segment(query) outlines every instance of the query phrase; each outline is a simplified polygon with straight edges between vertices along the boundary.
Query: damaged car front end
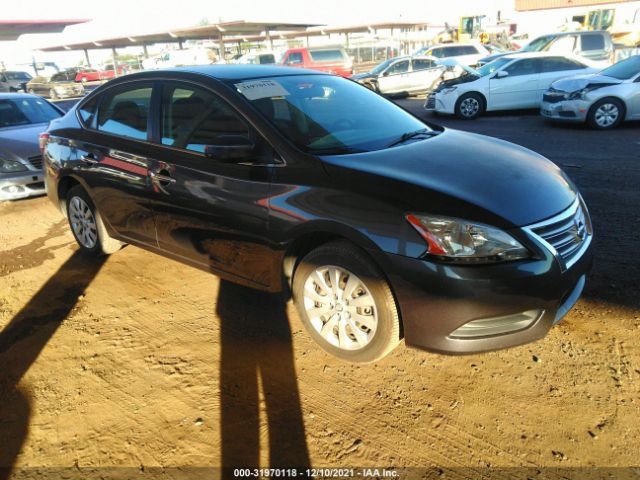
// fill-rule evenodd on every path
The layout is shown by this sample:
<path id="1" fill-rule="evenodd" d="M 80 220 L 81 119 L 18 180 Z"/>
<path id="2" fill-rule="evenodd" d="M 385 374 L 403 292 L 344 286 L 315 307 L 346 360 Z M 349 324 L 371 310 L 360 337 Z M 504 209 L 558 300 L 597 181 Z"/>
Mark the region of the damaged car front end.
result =
<path id="1" fill-rule="evenodd" d="M 561 79 L 553 83 L 543 95 L 541 106 L 541 115 L 550 120 L 586 123 L 594 129 L 607 129 L 617 127 L 622 121 L 640 119 L 640 56 L 634 56 L 613 65 L 596 74 L 580 75 Z"/>

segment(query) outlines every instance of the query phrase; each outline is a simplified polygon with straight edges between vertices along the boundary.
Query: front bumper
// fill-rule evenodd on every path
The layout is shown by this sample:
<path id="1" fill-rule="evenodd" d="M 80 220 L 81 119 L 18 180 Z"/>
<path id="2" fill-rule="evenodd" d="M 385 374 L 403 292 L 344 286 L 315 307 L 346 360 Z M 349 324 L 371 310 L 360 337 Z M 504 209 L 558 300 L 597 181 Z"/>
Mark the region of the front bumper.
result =
<path id="1" fill-rule="evenodd" d="M 560 121 L 575 122 L 585 122 L 590 105 L 590 103 L 583 100 L 563 100 L 563 101 L 552 103 L 545 101 L 541 102 L 540 112 L 542 116 L 548 119 Z"/>
<path id="2" fill-rule="evenodd" d="M 440 113 L 446 113 L 451 114 L 455 113 L 454 106 L 455 108 L 455 99 L 451 94 L 447 95 L 443 95 L 439 93 L 431 93 L 427 95 L 424 106 L 425 110 L 430 111 L 434 111 Z"/>
<path id="3" fill-rule="evenodd" d="M 552 326 L 561 320 L 577 301 L 584 287 L 587 273 L 591 269 L 593 240 L 570 267 L 565 269 L 554 253 L 541 249 L 535 259 L 492 265 L 452 265 L 386 253 L 379 260 L 387 275 L 397 300 L 403 324 L 406 345 L 441 353 L 458 354 L 495 350 L 532 342 L 545 336 Z M 504 328 L 510 321 L 514 328 Z"/>
<path id="4" fill-rule="evenodd" d="M 26 172 L 20 172 L 12 174 L 0 174 L 0 201 L 14 200 L 46 194 L 46 190 L 45 186 L 43 173 L 40 171 L 28 171 Z"/>

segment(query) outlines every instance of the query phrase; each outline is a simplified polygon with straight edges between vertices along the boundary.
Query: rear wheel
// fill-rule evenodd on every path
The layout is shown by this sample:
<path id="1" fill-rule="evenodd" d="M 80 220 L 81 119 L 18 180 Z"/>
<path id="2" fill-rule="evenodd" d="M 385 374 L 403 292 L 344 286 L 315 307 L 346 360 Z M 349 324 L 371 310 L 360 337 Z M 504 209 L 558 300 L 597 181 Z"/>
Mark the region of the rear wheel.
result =
<path id="1" fill-rule="evenodd" d="M 339 241 L 321 246 L 305 256 L 295 270 L 292 289 L 294 302 L 301 318 L 311 337 L 324 349 L 339 358 L 354 362 L 372 362 L 384 357 L 396 347 L 400 340 L 400 323 L 395 300 L 387 281 L 377 267 L 366 254 L 349 242 Z"/>
<path id="2" fill-rule="evenodd" d="M 587 118 L 587 122 L 592 128 L 604 130 L 614 128 L 620 124 L 624 117 L 624 106 L 619 100 L 612 98 L 606 98 L 600 100 L 593 105 L 589 111 Z"/>
<path id="3" fill-rule="evenodd" d="M 483 98 L 479 94 L 471 92 L 473 93 L 468 93 L 461 96 L 456 103 L 455 112 L 459 118 L 468 120 L 475 119 L 484 113 L 485 107 Z"/>
<path id="4" fill-rule="evenodd" d="M 67 196 L 67 217 L 73 234 L 81 250 L 97 255 L 114 253 L 122 247 L 123 243 L 110 237 L 105 227 L 101 217 L 89 196 L 81 186 L 77 185 L 70 190 Z"/>

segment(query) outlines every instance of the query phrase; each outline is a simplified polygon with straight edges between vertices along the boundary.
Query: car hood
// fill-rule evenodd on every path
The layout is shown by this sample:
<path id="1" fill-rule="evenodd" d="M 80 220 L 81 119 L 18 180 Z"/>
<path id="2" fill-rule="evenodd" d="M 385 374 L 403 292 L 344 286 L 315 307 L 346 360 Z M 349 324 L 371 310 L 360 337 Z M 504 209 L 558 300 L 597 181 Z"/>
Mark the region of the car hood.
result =
<path id="1" fill-rule="evenodd" d="M 553 216 L 569 207 L 576 197 L 577 192 L 573 184 L 555 164 L 540 155 L 523 147 L 490 137 L 447 129 L 435 137 L 409 143 L 390 149 L 356 154 L 320 157 L 327 167 L 328 173 L 337 179 L 348 178 L 351 187 L 369 188 L 368 194 L 379 195 L 386 192 L 414 211 L 465 218 L 506 228 L 532 224 Z M 344 168 L 364 174 L 362 179 L 340 174 Z M 386 181 L 392 184 L 383 186 Z"/>
<path id="2" fill-rule="evenodd" d="M 378 75 L 374 74 L 370 72 L 365 72 L 363 73 L 355 74 L 350 77 L 351 79 L 356 80 L 360 80 L 370 78 L 377 78 Z"/>
<path id="3" fill-rule="evenodd" d="M 552 83 L 551 87 L 556 90 L 567 92 L 573 92 L 581 90 L 587 87 L 601 87 L 615 85 L 622 83 L 623 81 L 612 77 L 601 75 L 596 73 L 592 74 L 579 75 L 561 79 Z"/>
<path id="4" fill-rule="evenodd" d="M 4 155 L 9 158 L 14 158 L 18 157 L 24 159 L 35 156 L 40 155 L 39 144 L 39 135 L 47 129 L 47 123 L 40 123 L 31 125 L 5 128 L 0 129 L 0 154 Z"/>

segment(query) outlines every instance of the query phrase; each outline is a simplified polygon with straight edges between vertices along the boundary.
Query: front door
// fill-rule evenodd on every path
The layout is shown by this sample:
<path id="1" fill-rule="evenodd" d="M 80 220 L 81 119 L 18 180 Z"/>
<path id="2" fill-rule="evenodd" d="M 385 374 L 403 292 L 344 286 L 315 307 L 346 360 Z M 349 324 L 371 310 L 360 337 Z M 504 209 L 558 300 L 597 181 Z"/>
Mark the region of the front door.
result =
<path id="1" fill-rule="evenodd" d="M 503 69 L 508 75 L 503 77 L 498 76 L 500 71 L 496 72 L 490 80 L 490 97 L 489 102 L 491 110 L 530 108 L 534 108 L 540 104 L 537 100 L 538 78 L 537 68 L 538 67 L 536 59 L 521 59 L 510 64 Z"/>
<path id="2" fill-rule="evenodd" d="M 273 282 L 270 250 L 266 241 L 268 214 L 269 176 L 272 168 L 273 152 L 268 146 L 226 102 L 208 90 L 188 84 L 167 81 L 162 88 L 160 120 L 161 145 L 149 149 L 154 160 L 151 175 L 156 201 L 156 218 L 158 245 L 166 253 L 223 276 L 228 276 L 252 286 L 268 286 Z M 223 159 L 204 152 L 208 146 L 237 141 L 241 137 L 257 145 L 254 152 L 241 159 Z"/>
<path id="3" fill-rule="evenodd" d="M 402 60 L 394 63 L 385 70 L 378 80 L 379 90 L 383 93 L 396 93 L 406 91 L 409 80 L 409 76 L 410 64 L 409 60 Z"/>

